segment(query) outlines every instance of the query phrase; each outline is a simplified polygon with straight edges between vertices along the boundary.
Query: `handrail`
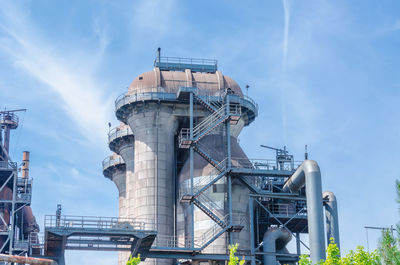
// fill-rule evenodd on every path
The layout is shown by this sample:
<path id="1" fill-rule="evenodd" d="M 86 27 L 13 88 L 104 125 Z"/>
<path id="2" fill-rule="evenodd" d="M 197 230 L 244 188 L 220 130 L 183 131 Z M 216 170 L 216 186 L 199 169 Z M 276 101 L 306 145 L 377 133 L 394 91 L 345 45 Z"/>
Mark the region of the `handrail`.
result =
<path id="1" fill-rule="evenodd" d="M 133 88 L 134 92 L 131 91 L 123 93 L 116 98 L 115 102 L 115 106 L 116 110 L 122 106 L 133 102 L 152 99 L 157 100 L 176 100 L 176 92 L 179 90 L 176 88 L 167 88 L 159 86 L 151 86 L 147 87 L 141 87 Z M 209 89 L 198 89 L 197 96 L 205 97 L 208 102 L 222 102 L 225 91 L 221 90 Z M 245 95 L 236 95 L 237 100 L 232 100 L 232 102 L 238 101 L 240 105 L 245 107 L 254 111 L 255 116 L 257 116 L 259 107 L 257 103 L 251 98 Z M 196 84 L 202 84 L 202 82 L 196 82 Z"/>
<path id="2" fill-rule="evenodd" d="M 119 164 L 126 164 L 121 156 L 107 156 L 102 162 L 103 170 L 112 166 L 115 166 Z"/>
<path id="3" fill-rule="evenodd" d="M 197 197 L 197 200 L 206 207 L 215 215 L 220 219 L 222 220 L 224 218 L 225 212 L 224 208 L 219 205 L 213 200 L 207 196 L 203 193 L 201 195 Z"/>
<path id="4" fill-rule="evenodd" d="M 165 62 L 170 63 L 189 63 L 193 64 L 194 63 L 199 64 L 210 65 L 217 65 L 217 60 L 211 59 L 199 59 L 195 58 L 177 57 L 157 57 L 155 61 L 156 62 L 160 61 L 161 63 Z"/>
<path id="5" fill-rule="evenodd" d="M 222 230 L 225 229 L 216 223 L 209 229 L 199 237 L 196 239 L 201 242 L 200 245 L 203 246 L 216 235 Z M 221 220 L 222 222 L 227 223 L 229 218 L 229 214 L 226 214 Z"/>
<path id="6" fill-rule="evenodd" d="M 50 228 L 58 228 L 62 229 L 69 228 L 92 229 L 101 229 L 124 230 L 155 230 L 155 224 L 154 220 L 148 219 L 134 219 L 128 218 L 106 217 L 84 216 L 63 216 L 59 217 L 55 215 L 45 215 L 45 229 Z"/>
<path id="7" fill-rule="evenodd" d="M 5 161 L 0 161 L 0 169 L 17 169 L 17 162 Z"/>
<path id="8" fill-rule="evenodd" d="M 124 129 L 118 128 L 120 127 L 116 127 L 112 129 L 108 132 L 108 141 L 111 142 L 117 138 L 118 138 L 131 135 L 133 136 L 133 132 L 130 127 L 128 127 Z"/>

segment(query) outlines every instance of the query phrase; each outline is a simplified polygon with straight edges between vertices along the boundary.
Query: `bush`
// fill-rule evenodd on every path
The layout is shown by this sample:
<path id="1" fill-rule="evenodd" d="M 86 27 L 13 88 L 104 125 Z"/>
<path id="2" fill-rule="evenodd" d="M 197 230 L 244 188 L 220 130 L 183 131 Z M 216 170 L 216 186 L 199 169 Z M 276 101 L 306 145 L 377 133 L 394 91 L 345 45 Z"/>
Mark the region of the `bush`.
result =
<path id="1" fill-rule="evenodd" d="M 356 251 L 350 251 L 350 253 L 344 257 L 339 257 L 339 248 L 331 237 L 331 241 L 327 249 L 327 256 L 326 261 L 322 260 L 317 264 L 322 265 L 379 265 L 381 264 L 379 256 L 376 251 L 372 252 L 365 251 L 361 245 L 357 247 Z M 312 264 L 308 256 L 309 255 L 300 255 L 299 265 L 310 265 Z"/>

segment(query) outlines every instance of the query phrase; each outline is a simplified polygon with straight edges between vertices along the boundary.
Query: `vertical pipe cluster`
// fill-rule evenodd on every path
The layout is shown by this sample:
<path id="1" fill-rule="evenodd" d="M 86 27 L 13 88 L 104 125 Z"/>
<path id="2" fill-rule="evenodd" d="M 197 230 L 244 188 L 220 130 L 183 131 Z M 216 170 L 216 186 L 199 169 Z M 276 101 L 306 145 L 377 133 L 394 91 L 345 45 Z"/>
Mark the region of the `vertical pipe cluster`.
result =
<path id="1" fill-rule="evenodd" d="M 321 173 L 318 164 L 312 160 L 305 160 L 288 180 L 283 187 L 282 192 L 294 192 L 299 190 L 305 185 L 306 189 L 308 222 L 309 232 L 310 255 L 313 263 L 317 263 L 320 259 L 325 259 L 325 245 L 324 241 L 325 237 L 324 232 L 323 207 L 323 199 L 328 200 L 325 204 L 326 216 L 326 229 L 328 245 L 330 238 L 334 238 L 336 244 L 340 247 L 337 203 L 335 195 L 331 192 L 325 192 L 322 195 Z"/>
<path id="2" fill-rule="evenodd" d="M 321 173 L 318 164 L 312 160 L 305 160 L 299 167 L 292 176 L 285 184 L 281 192 L 294 192 L 300 189 L 305 184 L 306 188 L 308 224 L 309 236 L 310 252 L 310 256 L 313 263 L 317 263 L 320 259 L 325 259 L 325 240 L 323 218 L 322 186 L 321 181 Z"/>

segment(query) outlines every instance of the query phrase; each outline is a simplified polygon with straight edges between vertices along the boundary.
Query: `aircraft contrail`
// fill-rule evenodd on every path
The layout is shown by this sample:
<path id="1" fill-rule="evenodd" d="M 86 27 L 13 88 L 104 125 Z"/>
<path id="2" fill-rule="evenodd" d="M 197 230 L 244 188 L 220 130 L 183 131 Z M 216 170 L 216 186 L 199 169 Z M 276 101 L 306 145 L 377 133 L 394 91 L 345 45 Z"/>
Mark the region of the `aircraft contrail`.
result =
<path id="1" fill-rule="evenodd" d="M 284 13 L 284 29 L 283 34 L 282 53 L 282 57 L 281 80 L 281 100 L 282 116 L 283 142 L 287 142 L 287 132 L 286 97 L 286 93 L 285 88 L 286 84 L 285 79 L 287 63 L 288 43 L 288 39 L 290 19 L 290 0 L 282 0 Z"/>
<path id="2" fill-rule="evenodd" d="M 288 49 L 288 36 L 289 32 L 290 16 L 290 1 L 288 0 L 283 0 L 284 16 L 284 24 L 283 43 L 283 63 L 285 66 L 286 62 Z"/>

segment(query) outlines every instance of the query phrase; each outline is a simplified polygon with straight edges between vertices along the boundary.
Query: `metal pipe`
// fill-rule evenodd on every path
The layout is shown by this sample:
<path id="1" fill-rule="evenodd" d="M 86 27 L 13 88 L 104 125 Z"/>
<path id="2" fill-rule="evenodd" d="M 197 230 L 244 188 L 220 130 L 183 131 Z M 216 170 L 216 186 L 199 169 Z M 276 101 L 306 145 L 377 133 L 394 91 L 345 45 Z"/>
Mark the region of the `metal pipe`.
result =
<path id="1" fill-rule="evenodd" d="M 325 204 L 326 227 L 327 238 L 328 244 L 329 246 L 330 240 L 332 237 L 339 248 L 340 251 L 340 247 L 339 228 L 338 216 L 337 203 L 336 197 L 333 192 L 327 191 L 326 190 L 323 194 L 323 198 L 328 200 Z"/>
<path id="2" fill-rule="evenodd" d="M 286 182 L 281 192 L 296 192 L 305 185 L 306 189 L 307 206 L 308 212 L 307 210 L 309 233 L 310 255 L 312 263 L 316 263 L 325 258 L 325 242 L 323 214 L 322 189 L 320 168 L 314 160 L 305 160 L 298 168 L 295 172 Z"/>
<path id="3" fill-rule="evenodd" d="M 23 264 L 42 265 L 57 265 L 57 262 L 53 260 L 48 259 L 36 258 L 27 257 L 10 255 L 0 254 L 0 261 L 5 262 L 11 262 L 19 264 Z"/>
<path id="4" fill-rule="evenodd" d="M 28 151 L 23 151 L 22 168 L 22 178 L 29 178 L 29 168 L 30 156 L 30 152 Z"/>
<path id="5" fill-rule="evenodd" d="M 272 228 L 266 231 L 263 238 L 263 252 L 275 253 L 279 250 L 280 250 L 284 249 L 287 244 L 291 239 L 291 233 L 286 229 L 282 227 L 283 228 Z M 277 264 L 276 255 L 264 255 L 263 259 L 264 263 L 262 264 L 267 265 L 275 265 Z"/>

